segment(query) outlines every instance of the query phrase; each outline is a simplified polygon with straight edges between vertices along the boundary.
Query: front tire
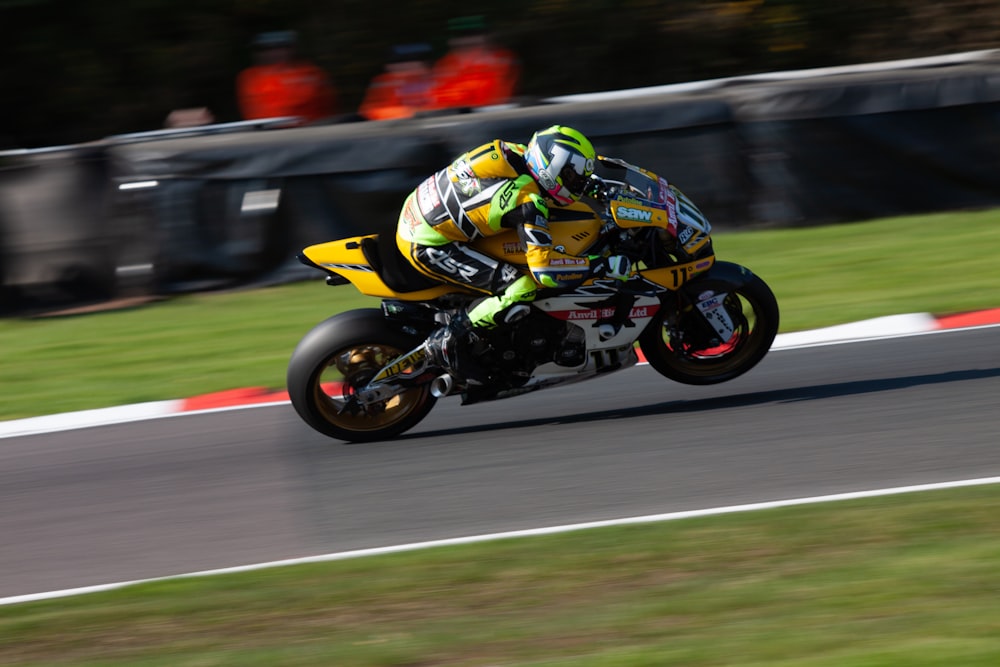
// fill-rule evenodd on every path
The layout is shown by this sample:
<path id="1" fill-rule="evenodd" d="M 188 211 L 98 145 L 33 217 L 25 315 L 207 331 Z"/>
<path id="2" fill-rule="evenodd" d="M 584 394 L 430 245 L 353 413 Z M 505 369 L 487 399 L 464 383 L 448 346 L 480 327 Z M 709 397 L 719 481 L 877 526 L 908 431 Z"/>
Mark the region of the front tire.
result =
<path id="1" fill-rule="evenodd" d="M 692 307 L 674 322 L 669 321 L 667 309 L 662 309 L 639 337 L 640 348 L 651 366 L 662 375 L 677 382 L 693 385 L 717 384 L 736 378 L 756 366 L 768 352 L 778 331 L 779 309 L 775 296 L 763 280 L 741 267 L 721 263 L 720 270 L 691 282 L 690 288 L 699 292 L 711 290 L 717 294 L 727 293 L 724 304 L 735 325 L 733 336 L 727 341 L 708 341 L 705 333 L 707 324 L 698 310 Z"/>
<path id="2" fill-rule="evenodd" d="M 436 402 L 427 385 L 413 387 L 380 403 L 363 407 L 354 405 L 348 400 L 355 390 L 364 386 L 377 371 L 390 361 L 420 344 L 422 339 L 388 328 L 380 309 L 360 309 L 339 314 L 320 323 L 305 336 L 292 354 L 287 373 L 287 386 L 292 405 L 303 420 L 315 430 L 328 436 L 351 442 L 366 442 L 392 438 L 415 426 L 427 415 Z"/>

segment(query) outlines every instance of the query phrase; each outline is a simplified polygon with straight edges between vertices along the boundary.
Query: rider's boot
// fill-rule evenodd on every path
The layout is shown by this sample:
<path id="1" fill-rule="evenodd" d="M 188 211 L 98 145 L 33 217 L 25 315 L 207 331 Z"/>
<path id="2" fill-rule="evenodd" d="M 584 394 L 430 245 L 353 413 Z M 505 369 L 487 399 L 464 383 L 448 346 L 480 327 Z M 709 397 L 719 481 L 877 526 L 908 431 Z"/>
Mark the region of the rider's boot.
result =
<path id="1" fill-rule="evenodd" d="M 489 376 L 475 359 L 473 348 L 481 339 L 475 332 L 476 328 L 471 322 L 467 313 L 463 309 L 453 316 L 448 324 L 434 331 L 428 339 L 426 345 L 433 362 L 455 377 L 479 384 L 487 384 L 490 380 Z"/>
<path id="2" fill-rule="evenodd" d="M 482 299 L 468 311 L 463 310 L 456 314 L 447 325 L 432 333 L 427 342 L 428 349 L 433 360 L 455 377 L 465 379 L 473 383 L 488 384 L 492 379 L 476 359 L 486 346 L 484 338 L 475 332 L 493 328 L 501 324 L 509 324 L 527 315 L 530 309 L 526 304 L 534 298 L 537 287 L 531 276 L 522 276 L 506 287 L 503 293 Z"/>

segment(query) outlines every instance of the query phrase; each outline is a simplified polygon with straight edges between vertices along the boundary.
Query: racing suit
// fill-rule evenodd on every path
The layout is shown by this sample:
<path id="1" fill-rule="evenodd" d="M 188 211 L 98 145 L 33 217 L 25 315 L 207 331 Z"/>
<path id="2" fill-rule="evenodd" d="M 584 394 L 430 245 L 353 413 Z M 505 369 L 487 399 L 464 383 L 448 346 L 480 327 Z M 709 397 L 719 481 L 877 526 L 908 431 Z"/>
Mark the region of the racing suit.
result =
<path id="1" fill-rule="evenodd" d="M 548 226 L 549 205 L 529 172 L 524 157 L 526 146 L 495 139 L 468 152 L 424 181 L 404 202 L 397 229 L 397 242 L 401 251 L 419 271 L 441 281 L 463 285 L 491 295 L 474 306 L 468 314 L 471 327 L 494 327 L 497 315 L 512 305 L 534 300 L 538 286 L 557 288 L 576 286 L 590 276 L 592 266 L 589 259 L 565 254 L 553 248 Z M 515 229 L 526 252 L 528 274 L 522 274 L 522 268 L 498 260 L 468 247 L 468 243 L 478 238 L 499 234 L 508 229 Z"/>

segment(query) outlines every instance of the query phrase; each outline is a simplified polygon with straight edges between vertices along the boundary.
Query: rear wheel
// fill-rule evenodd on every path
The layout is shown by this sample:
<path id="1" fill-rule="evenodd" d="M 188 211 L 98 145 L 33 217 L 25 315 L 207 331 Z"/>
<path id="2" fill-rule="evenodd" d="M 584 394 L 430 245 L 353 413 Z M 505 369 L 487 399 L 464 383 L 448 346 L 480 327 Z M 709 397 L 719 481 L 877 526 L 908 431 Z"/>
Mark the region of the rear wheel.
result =
<path id="1" fill-rule="evenodd" d="M 427 385 L 415 386 L 383 401 L 364 406 L 352 398 L 354 392 L 365 386 L 378 371 L 392 360 L 420 344 L 421 340 L 386 327 L 382 312 L 376 309 L 363 309 L 340 314 L 322 322 L 305 336 L 296 348 L 289 363 L 287 384 L 292 405 L 307 424 L 323 434 L 346 441 L 363 442 L 392 438 L 413 427 L 425 417 L 436 402 Z"/>
<path id="2" fill-rule="evenodd" d="M 724 306 L 734 325 L 733 335 L 724 341 L 717 340 L 700 312 L 693 308 L 672 322 L 664 308 L 639 338 L 640 348 L 651 366 L 661 374 L 674 381 L 695 385 L 707 385 L 728 381 L 748 371 L 761 361 L 770 348 L 778 330 L 779 314 L 777 302 L 770 288 L 757 276 L 753 275 L 739 284 L 709 278 L 696 282 L 699 292 L 712 290 L 715 294 L 726 294 Z"/>

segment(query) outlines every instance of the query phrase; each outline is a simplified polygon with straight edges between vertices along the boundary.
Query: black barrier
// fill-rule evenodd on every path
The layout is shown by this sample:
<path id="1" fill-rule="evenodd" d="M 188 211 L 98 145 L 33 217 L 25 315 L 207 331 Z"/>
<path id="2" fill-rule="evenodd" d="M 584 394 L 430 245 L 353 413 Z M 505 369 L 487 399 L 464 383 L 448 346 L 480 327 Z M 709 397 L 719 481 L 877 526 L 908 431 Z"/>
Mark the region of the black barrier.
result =
<path id="1" fill-rule="evenodd" d="M 735 79 L 678 89 L 599 94 L 527 107 L 391 121 L 252 131 L 229 127 L 215 134 L 209 129 L 115 138 L 91 146 L 0 156 L 0 278 L 7 312 L 33 298 L 84 299 L 124 293 L 169 293 L 296 280 L 318 274 L 295 263 L 294 256 L 304 245 L 392 226 L 405 195 L 424 178 L 466 150 L 496 137 L 525 143 L 533 132 L 554 123 L 571 124 L 590 136 L 600 152 L 648 167 L 682 188 L 720 228 L 802 225 L 856 220 L 889 215 L 1000 206 L 1000 63 L 995 54 L 977 54 L 973 61 L 881 71 L 844 72 Z"/>
<path id="2" fill-rule="evenodd" d="M 724 98 L 715 94 L 671 94 L 667 93 L 631 99 L 556 104 L 456 118 L 437 129 L 449 154 L 457 155 L 483 142 L 497 138 L 526 143 L 533 132 L 556 123 L 572 126 L 587 135 L 601 154 L 622 158 L 658 173 L 677 185 L 696 202 L 713 212 L 717 221 L 746 224 L 747 177 L 742 164 L 741 149 L 730 109 Z"/>
<path id="3" fill-rule="evenodd" d="M 155 221 L 158 251 L 153 272 L 157 291 L 167 293 L 254 283 L 283 282 L 317 274 L 294 261 L 294 255 L 306 245 L 393 224 L 406 194 L 424 178 L 450 159 L 432 132 L 415 132 L 412 125 L 358 123 L 271 131 L 246 135 L 208 136 L 114 146 L 109 148 L 117 191 L 141 198 Z"/>
<path id="4" fill-rule="evenodd" d="M 0 292 L 0 312 L 14 312 L 40 302 L 63 304 L 110 298 L 115 293 L 114 257 L 118 251 L 119 238 L 114 229 L 114 218 L 110 213 L 110 183 L 104 151 L 99 147 L 68 147 L 63 149 L 0 157 L 0 272 L 3 288 Z"/>
<path id="5" fill-rule="evenodd" d="M 794 82 L 777 82 L 737 88 L 726 92 L 744 149 L 752 184 L 748 218 L 755 223 L 783 226 L 828 223 L 897 215 L 1000 206 L 1000 61 L 995 65 L 973 65 L 952 69 L 848 74 Z"/>

